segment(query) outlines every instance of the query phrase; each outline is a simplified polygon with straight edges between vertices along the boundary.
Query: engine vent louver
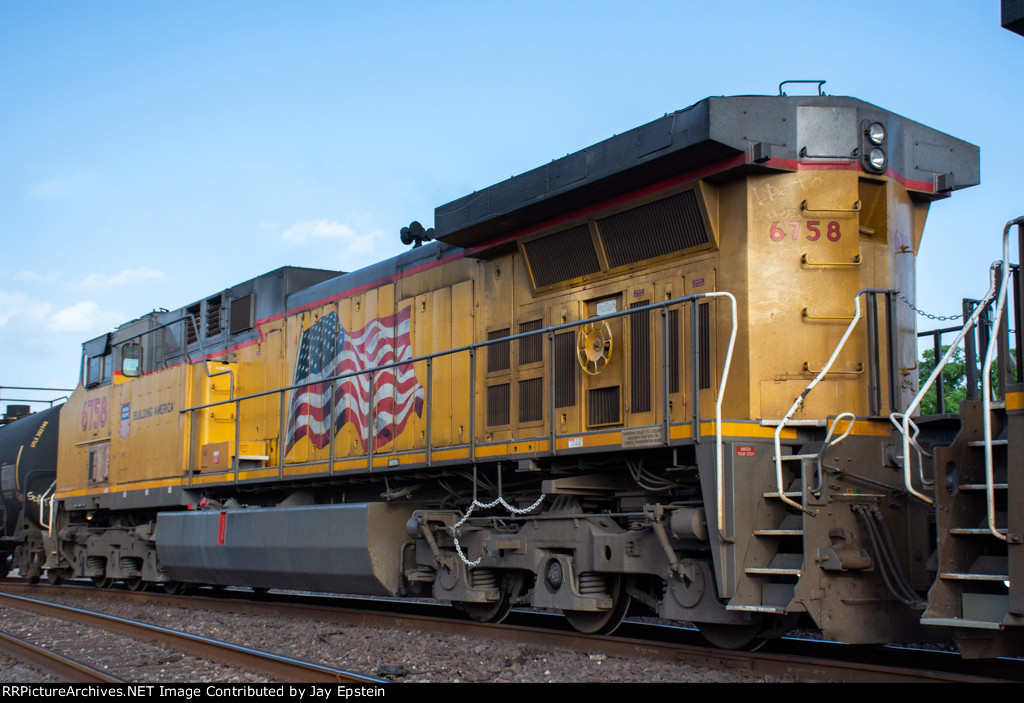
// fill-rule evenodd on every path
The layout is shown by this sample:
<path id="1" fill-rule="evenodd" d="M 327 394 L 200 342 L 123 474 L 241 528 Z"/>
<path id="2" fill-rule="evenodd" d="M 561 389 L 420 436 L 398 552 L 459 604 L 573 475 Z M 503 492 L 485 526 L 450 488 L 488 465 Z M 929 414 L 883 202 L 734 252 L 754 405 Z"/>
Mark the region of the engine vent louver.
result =
<path id="1" fill-rule="evenodd" d="M 487 425 L 491 427 L 505 426 L 509 424 L 510 411 L 509 396 L 509 383 L 487 387 Z"/>
<path id="2" fill-rule="evenodd" d="M 669 310 L 668 324 L 669 380 L 669 393 L 677 393 L 680 389 L 680 357 L 679 353 L 680 341 L 680 327 L 679 323 L 680 317 L 678 309 Z"/>
<path id="3" fill-rule="evenodd" d="M 650 310 L 644 310 L 630 314 L 630 329 L 631 353 L 630 376 L 631 400 L 630 411 L 635 413 L 651 411 L 651 353 Z M 630 308 L 636 308 L 648 305 L 649 301 L 645 300 L 632 304 Z"/>
<path id="4" fill-rule="evenodd" d="M 689 190 L 667 198 L 653 202 L 597 220 L 609 267 L 613 268 L 678 251 L 706 244 L 709 240 L 695 191 Z"/>
<path id="5" fill-rule="evenodd" d="M 591 389 L 588 392 L 587 415 L 587 424 L 592 427 L 604 425 L 617 424 L 621 422 L 621 415 L 620 386 Z"/>
<path id="6" fill-rule="evenodd" d="M 522 246 L 536 287 L 542 287 L 570 280 L 600 271 L 601 267 L 587 225 L 583 224 L 527 242 Z"/>
<path id="7" fill-rule="evenodd" d="M 186 344 L 190 344 L 196 342 L 198 338 L 200 308 L 199 304 L 186 308 L 186 318 L 184 321 Z"/>
<path id="8" fill-rule="evenodd" d="M 205 333 L 206 337 L 213 337 L 220 333 L 222 329 L 221 319 L 222 299 L 219 295 L 208 300 L 206 306 L 206 329 Z"/>
<path id="9" fill-rule="evenodd" d="M 230 306 L 230 333 L 234 335 L 252 328 L 253 326 L 253 294 L 251 293 L 243 297 L 232 300 Z"/>
<path id="10" fill-rule="evenodd" d="M 526 337 L 520 338 L 518 348 L 518 364 L 526 364 L 540 362 L 543 360 L 543 355 L 544 335 L 539 334 Z M 535 320 L 519 324 L 519 334 L 540 330 L 542 327 L 542 320 Z"/>
<path id="11" fill-rule="evenodd" d="M 543 377 L 519 381 L 519 423 L 542 421 L 543 417 Z"/>
<path id="12" fill-rule="evenodd" d="M 576 332 L 564 332 L 555 335 L 555 408 L 572 407 L 576 405 L 577 370 L 578 366 L 576 359 Z"/>
<path id="13" fill-rule="evenodd" d="M 707 303 L 700 303 L 698 309 L 699 326 L 698 335 L 698 342 L 700 346 L 699 383 L 700 389 L 707 389 L 711 388 L 710 343 L 710 305 Z"/>
<path id="14" fill-rule="evenodd" d="M 487 345 L 487 371 L 490 373 L 510 370 L 510 347 L 508 341 Z M 487 340 L 491 341 L 505 338 L 509 336 L 510 332 L 509 328 L 495 330 L 487 333 Z"/>

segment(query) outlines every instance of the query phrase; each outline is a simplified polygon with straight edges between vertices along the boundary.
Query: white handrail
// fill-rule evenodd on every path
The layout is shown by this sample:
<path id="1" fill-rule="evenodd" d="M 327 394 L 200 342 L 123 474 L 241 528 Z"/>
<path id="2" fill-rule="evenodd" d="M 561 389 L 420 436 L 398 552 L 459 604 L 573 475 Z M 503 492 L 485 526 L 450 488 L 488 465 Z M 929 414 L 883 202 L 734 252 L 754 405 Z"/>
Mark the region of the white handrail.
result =
<path id="1" fill-rule="evenodd" d="M 990 269 L 990 287 L 945 353 L 904 413 L 891 413 L 890 419 L 903 436 L 903 456 L 905 489 L 912 495 L 929 504 L 933 504 L 934 500 L 914 489 L 911 482 L 910 453 L 911 436 L 909 428 L 914 427 L 915 448 L 920 456 L 920 448 L 916 441 L 917 427 L 912 421 L 911 417 L 966 335 L 974 327 L 990 301 L 995 297 L 997 306 L 992 336 L 986 352 L 982 378 L 986 469 L 986 488 L 989 531 L 999 539 L 1007 540 L 995 527 L 994 490 L 990 412 L 991 408 L 991 366 L 998 335 L 999 326 L 1006 300 L 1009 275 L 1009 230 L 1013 225 L 1024 226 L 1024 216 L 1006 223 L 1003 233 L 1003 259 L 993 263 Z M 996 269 L 1001 269 L 1002 274 L 998 294 L 996 290 Z"/>
<path id="2" fill-rule="evenodd" d="M 707 292 L 706 297 L 727 297 L 731 305 L 732 324 L 729 342 L 721 380 L 717 396 L 715 410 L 716 467 L 717 518 L 719 534 L 721 538 L 727 541 L 732 541 L 731 537 L 725 535 L 724 524 L 724 456 L 722 450 L 722 405 L 736 339 L 738 328 L 737 305 L 735 297 L 729 292 Z M 699 389 L 691 389 L 694 394 L 698 393 Z"/>
<path id="3" fill-rule="evenodd" d="M 789 410 L 778 424 L 774 433 L 774 440 L 777 490 L 780 498 L 787 504 L 802 511 L 804 510 L 803 506 L 787 497 L 782 486 L 782 470 L 781 433 L 787 422 L 796 411 L 810 392 L 830 370 L 861 317 L 860 295 L 873 289 L 863 289 L 858 291 L 854 298 L 855 314 L 831 356 L 822 369 L 795 400 Z"/>
<path id="4" fill-rule="evenodd" d="M 929 504 L 933 504 L 934 500 L 916 490 L 912 485 L 911 479 L 910 442 L 911 444 L 910 429 L 912 424 L 917 431 L 916 425 L 911 420 L 912 413 L 920 406 L 924 396 L 935 382 L 961 342 L 974 325 L 984 310 L 985 306 L 995 292 L 995 271 L 994 265 L 990 272 L 990 286 L 988 291 L 948 348 L 941 360 L 936 362 L 934 369 L 906 410 L 902 413 L 892 412 L 889 419 L 903 435 L 903 454 L 904 482 L 906 490 L 913 496 Z M 915 440 L 915 449 L 920 450 Z"/>
<path id="5" fill-rule="evenodd" d="M 983 394 L 983 418 L 985 450 L 986 495 L 987 503 L 988 527 L 991 534 L 1002 541 L 1008 541 L 1007 535 L 1001 534 L 995 524 L 994 484 L 992 449 L 991 406 L 991 369 L 1000 325 L 1006 302 L 1009 278 L 1009 231 L 1013 225 L 1024 226 L 1024 216 L 1010 221 L 1004 226 L 1003 237 L 1003 258 L 1001 264 L 1001 273 L 1000 290 L 997 297 L 995 316 L 993 322 L 993 330 L 985 356 L 982 384 Z M 1009 363 L 1010 359 L 1004 359 L 1003 364 Z"/>

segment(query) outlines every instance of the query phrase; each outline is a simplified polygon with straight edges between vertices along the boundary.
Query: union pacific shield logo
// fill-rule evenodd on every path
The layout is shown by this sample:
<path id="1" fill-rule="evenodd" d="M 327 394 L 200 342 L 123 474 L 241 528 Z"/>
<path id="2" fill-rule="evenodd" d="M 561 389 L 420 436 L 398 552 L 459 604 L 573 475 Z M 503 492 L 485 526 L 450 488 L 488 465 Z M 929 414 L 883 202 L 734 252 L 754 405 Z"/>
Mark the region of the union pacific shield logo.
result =
<path id="1" fill-rule="evenodd" d="M 130 417 L 131 413 L 130 408 L 130 404 L 123 404 L 121 408 L 121 414 L 120 437 L 123 439 L 128 439 L 130 428 Z"/>

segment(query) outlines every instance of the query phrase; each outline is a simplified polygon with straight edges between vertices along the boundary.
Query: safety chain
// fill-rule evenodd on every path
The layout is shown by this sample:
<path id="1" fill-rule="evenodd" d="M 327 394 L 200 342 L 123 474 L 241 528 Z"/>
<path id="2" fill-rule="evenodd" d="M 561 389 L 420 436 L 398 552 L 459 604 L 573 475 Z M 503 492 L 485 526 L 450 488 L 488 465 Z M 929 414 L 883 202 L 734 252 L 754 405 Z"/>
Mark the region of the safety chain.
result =
<path id="1" fill-rule="evenodd" d="M 963 318 L 963 314 L 958 314 L 946 316 L 942 316 L 926 313 L 918 308 L 903 295 L 900 292 L 900 299 L 919 315 L 932 320 L 943 321 L 955 320 Z"/>
<path id="2" fill-rule="evenodd" d="M 940 316 L 927 313 L 919 309 L 897 290 L 901 300 L 905 303 L 914 311 L 918 314 L 932 320 L 943 321 L 962 319 L 964 317 L 964 313 L 947 316 Z M 994 292 L 981 301 L 973 301 L 977 303 L 976 307 L 982 307 L 987 305 L 997 296 Z"/>
<path id="3" fill-rule="evenodd" d="M 522 515 L 531 512 L 539 506 L 542 501 L 546 498 L 546 494 L 542 494 L 529 508 L 518 509 L 510 505 L 500 496 L 490 503 L 484 504 L 474 499 L 470 507 L 462 518 L 456 523 L 452 527 L 448 528 L 453 537 L 455 546 L 458 554 L 463 562 L 471 568 L 479 564 L 483 558 L 483 554 L 476 560 L 471 562 L 466 558 L 461 548 L 457 535 L 458 529 L 469 517 L 475 508 L 488 509 L 500 504 L 512 513 L 518 515 Z"/>

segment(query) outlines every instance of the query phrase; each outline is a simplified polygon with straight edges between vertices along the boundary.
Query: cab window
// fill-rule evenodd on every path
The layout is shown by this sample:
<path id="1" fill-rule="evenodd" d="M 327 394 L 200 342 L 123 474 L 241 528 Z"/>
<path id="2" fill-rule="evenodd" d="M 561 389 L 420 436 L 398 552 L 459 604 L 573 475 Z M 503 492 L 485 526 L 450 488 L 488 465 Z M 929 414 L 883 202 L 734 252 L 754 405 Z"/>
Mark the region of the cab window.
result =
<path id="1" fill-rule="evenodd" d="M 90 388 L 111 382 L 113 363 L 109 334 L 84 343 L 83 348 L 83 377 L 86 387 Z"/>
<path id="2" fill-rule="evenodd" d="M 137 342 L 129 342 L 122 345 L 122 367 L 121 372 L 126 377 L 133 378 L 139 376 L 142 368 L 142 346 Z"/>

